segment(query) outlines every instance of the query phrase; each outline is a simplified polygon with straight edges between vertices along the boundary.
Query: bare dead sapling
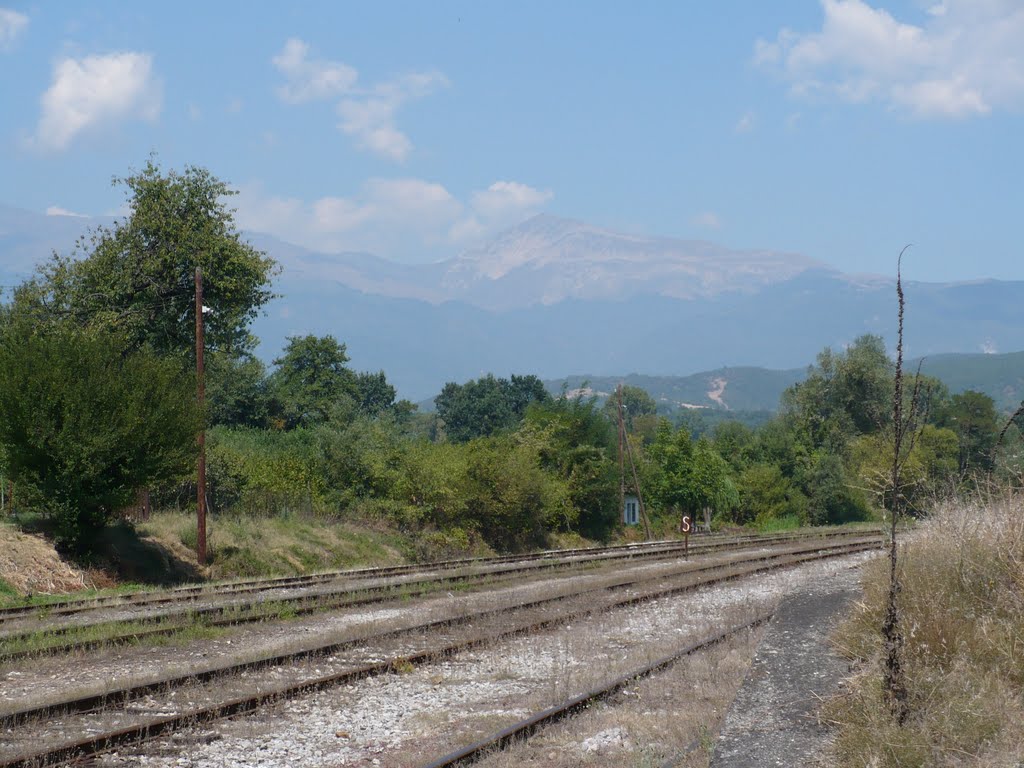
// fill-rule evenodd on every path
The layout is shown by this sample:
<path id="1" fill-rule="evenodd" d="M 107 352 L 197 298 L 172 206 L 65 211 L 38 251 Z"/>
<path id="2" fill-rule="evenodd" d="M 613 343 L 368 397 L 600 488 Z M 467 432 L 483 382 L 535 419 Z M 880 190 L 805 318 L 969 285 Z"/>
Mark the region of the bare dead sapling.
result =
<path id="1" fill-rule="evenodd" d="M 906 682 L 902 659 L 904 636 L 900 623 L 899 596 L 901 586 L 898 559 L 897 525 L 907 512 L 907 499 L 904 491 L 903 472 L 920 431 L 921 391 L 920 368 L 915 379 L 910 402 L 904 410 L 903 343 L 905 301 L 901 276 L 901 262 L 908 245 L 900 252 L 897 269 L 898 328 L 893 396 L 892 440 L 893 444 L 890 484 L 889 583 L 886 611 L 882 627 L 885 652 L 884 689 L 893 717 L 902 726 L 909 712 Z"/>

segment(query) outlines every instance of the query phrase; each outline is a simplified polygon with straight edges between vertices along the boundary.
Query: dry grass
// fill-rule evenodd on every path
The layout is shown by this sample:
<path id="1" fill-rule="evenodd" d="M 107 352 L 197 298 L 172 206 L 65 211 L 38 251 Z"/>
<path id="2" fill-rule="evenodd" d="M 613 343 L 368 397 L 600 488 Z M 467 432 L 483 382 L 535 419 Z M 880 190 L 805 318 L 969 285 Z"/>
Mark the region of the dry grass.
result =
<path id="1" fill-rule="evenodd" d="M 20 595 L 65 593 L 88 588 L 92 586 L 86 573 L 70 565 L 62 560 L 51 543 L 39 536 L 22 533 L 3 523 L 0 527 L 0 580 L 9 585 L 12 591 Z"/>
<path id="2" fill-rule="evenodd" d="M 213 579 L 301 574 L 356 566 L 396 564 L 404 561 L 395 536 L 337 522 L 282 517 L 252 518 L 227 516 L 209 518 L 208 523 L 209 564 L 206 574 Z M 180 559 L 193 562 L 196 533 L 194 515 L 182 512 L 167 511 L 155 513 L 149 520 L 137 524 L 138 530 L 173 551 Z"/>
<path id="3" fill-rule="evenodd" d="M 898 599 L 906 634 L 905 656 L 910 712 L 903 728 L 893 722 L 881 691 L 881 629 L 888 577 L 884 561 L 872 562 L 866 572 L 864 601 L 839 631 L 841 649 L 860 665 L 846 693 L 830 702 L 827 715 L 840 725 L 834 762 L 842 766 L 1019 766 L 1024 759 L 1024 504 L 1018 495 L 940 508 L 901 551 L 902 592 Z"/>

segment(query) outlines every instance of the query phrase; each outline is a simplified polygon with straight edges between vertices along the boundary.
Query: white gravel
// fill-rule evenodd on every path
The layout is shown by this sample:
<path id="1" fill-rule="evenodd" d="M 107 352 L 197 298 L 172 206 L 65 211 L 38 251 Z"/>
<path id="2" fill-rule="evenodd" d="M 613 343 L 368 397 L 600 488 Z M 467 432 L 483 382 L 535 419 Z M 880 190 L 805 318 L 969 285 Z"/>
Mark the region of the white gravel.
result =
<path id="1" fill-rule="evenodd" d="M 400 766 L 421 764 L 608 679 L 627 672 L 707 634 L 712 628 L 741 622 L 777 603 L 789 591 L 813 588 L 814 584 L 876 555 L 867 553 L 802 566 L 798 569 L 759 575 L 732 583 L 605 614 L 535 636 L 520 638 L 399 674 L 370 678 L 356 684 L 292 700 L 270 709 L 144 745 L 137 750 L 103 756 L 100 765 L 280 767 L 301 766 Z M 601 733 L 584 742 L 582 751 L 600 753 L 619 741 L 619 734 Z"/>

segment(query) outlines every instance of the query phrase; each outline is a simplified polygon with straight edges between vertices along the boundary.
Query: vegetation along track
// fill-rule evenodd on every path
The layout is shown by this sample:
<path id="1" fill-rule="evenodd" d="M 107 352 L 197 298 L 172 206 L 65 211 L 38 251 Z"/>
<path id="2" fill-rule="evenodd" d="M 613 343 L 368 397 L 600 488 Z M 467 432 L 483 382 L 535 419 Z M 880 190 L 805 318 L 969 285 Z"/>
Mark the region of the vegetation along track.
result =
<path id="1" fill-rule="evenodd" d="M 553 551 L 532 555 L 447 561 L 423 566 L 401 566 L 224 584 L 123 597 L 120 602 L 68 603 L 60 608 L 46 606 L 8 615 L 0 624 L 0 663 L 37 655 L 63 653 L 174 635 L 194 627 L 222 627 L 376 603 L 389 599 L 417 597 L 444 589 L 479 587 L 553 569 L 585 569 L 625 560 L 677 558 L 685 546 L 677 540 L 638 545 Z M 691 544 L 689 551 L 695 555 L 774 543 L 820 538 L 824 532 L 709 539 Z M 829 531 L 827 536 L 861 536 L 863 531 Z"/>
<path id="2" fill-rule="evenodd" d="M 590 615 L 633 605 L 709 585 L 815 560 L 877 548 L 881 542 L 880 535 L 862 534 L 860 538 L 789 544 L 774 550 L 724 556 L 707 563 L 682 562 L 637 568 L 637 573 L 597 585 L 586 579 L 573 579 L 561 594 L 370 634 L 343 642 L 306 648 L 278 657 L 225 666 L 171 679 L 157 680 L 85 696 L 69 696 L 0 716 L 5 742 L 0 749 L 0 767 L 53 764 L 175 731 L 199 723 L 253 710 L 260 706 L 410 665 L 429 662 L 463 650 L 546 629 Z"/>

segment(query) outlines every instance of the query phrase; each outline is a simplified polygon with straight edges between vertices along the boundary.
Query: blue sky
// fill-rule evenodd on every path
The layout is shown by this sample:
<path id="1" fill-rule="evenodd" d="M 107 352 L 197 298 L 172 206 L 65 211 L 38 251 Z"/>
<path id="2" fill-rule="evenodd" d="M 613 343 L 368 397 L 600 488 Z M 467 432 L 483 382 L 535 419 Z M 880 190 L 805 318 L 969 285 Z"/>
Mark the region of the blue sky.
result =
<path id="1" fill-rule="evenodd" d="M 240 225 L 323 251 L 365 250 L 400 261 L 429 261 L 454 254 L 540 210 L 627 232 L 712 240 L 730 247 L 799 251 L 848 271 L 891 274 L 902 244 L 915 243 L 906 273 L 919 280 L 1024 279 L 1020 229 L 1024 172 L 1024 5 L 1016 0 L 713 2 L 486 2 L 246 3 L 0 2 L 0 203 L 33 210 L 98 215 L 117 211 L 124 201 L 109 179 L 141 166 L 152 151 L 164 166 L 204 165 L 242 191 L 235 200 Z"/>

